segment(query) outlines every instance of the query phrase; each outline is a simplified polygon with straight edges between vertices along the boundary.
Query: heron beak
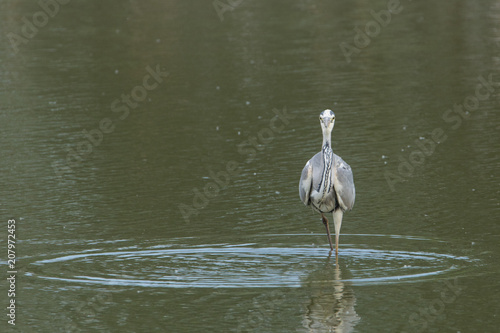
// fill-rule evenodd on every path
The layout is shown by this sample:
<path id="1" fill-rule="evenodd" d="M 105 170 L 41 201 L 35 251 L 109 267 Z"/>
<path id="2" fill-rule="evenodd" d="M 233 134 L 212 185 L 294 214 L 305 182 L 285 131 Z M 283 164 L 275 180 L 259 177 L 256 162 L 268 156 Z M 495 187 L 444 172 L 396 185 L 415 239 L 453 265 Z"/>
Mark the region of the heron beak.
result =
<path id="1" fill-rule="evenodd" d="M 328 128 L 329 124 L 330 126 L 331 120 L 332 118 L 330 117 L 324 117 L 322 120 L 325 127 Z"/>

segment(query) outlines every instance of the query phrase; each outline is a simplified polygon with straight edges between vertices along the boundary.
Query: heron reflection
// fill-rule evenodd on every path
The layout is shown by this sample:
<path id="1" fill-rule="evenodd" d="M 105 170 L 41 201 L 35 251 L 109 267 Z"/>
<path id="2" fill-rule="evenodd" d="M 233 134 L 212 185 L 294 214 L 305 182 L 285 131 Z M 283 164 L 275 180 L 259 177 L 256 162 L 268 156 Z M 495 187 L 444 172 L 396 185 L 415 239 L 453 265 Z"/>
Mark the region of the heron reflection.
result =
<path id="1" fill-rule="evenodd" d="M 356 300 L 354 292 L 350 283 L 342 280 L 342 269 L 347 273 L 346 267 L 342 268 L 338 265 L 333 266 L 328 261 L 324 268 L 310 274 L 305 282 L 305 286 L 309 293 L 309 299 L 305 305 L 306 310 L 303 316 L 302 324 L 307 332 L 334 332 L 343 333 L 352 332 L 360 319 L 355 310 Z"/>

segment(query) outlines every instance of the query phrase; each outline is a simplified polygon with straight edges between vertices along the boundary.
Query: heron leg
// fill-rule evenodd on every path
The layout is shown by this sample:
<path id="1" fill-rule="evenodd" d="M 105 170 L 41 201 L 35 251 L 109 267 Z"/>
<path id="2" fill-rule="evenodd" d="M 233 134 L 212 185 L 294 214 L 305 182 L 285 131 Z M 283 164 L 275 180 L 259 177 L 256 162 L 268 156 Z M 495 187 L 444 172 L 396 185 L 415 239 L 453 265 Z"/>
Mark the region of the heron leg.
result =
<path id="1" fill-rule="evenodd" d="M 342 221 L 343 215 L 343 211 L 340 209 L 336 210 L 338 211 L 333 212 L 334 225 L 335 229 L 335 245 L 336 257 L 338 257 L 338 249 L 340 232 Z"/>
<path id="2" fill-rule="evenodd" d="M 325 226 L 329 242 L 331 251 L 333 251 L 333 246 L 331 238 L 331 236 L 329 228 L 329 224 L 328 220 L 324 215 L 323 213 L 321 214 L 323 223 Z"/>

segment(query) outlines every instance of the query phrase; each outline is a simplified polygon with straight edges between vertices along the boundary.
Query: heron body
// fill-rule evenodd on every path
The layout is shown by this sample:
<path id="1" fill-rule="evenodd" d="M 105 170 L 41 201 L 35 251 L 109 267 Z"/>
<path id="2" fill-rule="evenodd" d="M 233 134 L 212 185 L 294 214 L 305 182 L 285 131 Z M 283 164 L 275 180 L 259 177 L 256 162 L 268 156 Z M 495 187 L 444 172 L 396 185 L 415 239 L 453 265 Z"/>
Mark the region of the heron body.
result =
<path id="1" fill-rule="evenodd" d="M 300 198 L 305 205 L 310 205 L 316 212 L 320 213 L 327 232 L 331 250 L 333 251 L 333 247 L 329 230 L 328 219 L 323 215 L 326 213 L 333 213 L 333 217 L 335 229 L 335 244 L 336 256 L 338 256 L 338 249 L 340 230 L 344 212 L 352 209 L 355 199 L 355 190 L 352 171 L 350 166 L 340 157 L 333 153 L 331 141 L 331 133 L 334 126 L 335 119 L 335 115 L 332 110 L 327 109 L 320 114 L 320 121 L 323 134 L 323 141 L 322 150 L 311 158 L 303 168 L 299 184 L 299 194 Z"/>

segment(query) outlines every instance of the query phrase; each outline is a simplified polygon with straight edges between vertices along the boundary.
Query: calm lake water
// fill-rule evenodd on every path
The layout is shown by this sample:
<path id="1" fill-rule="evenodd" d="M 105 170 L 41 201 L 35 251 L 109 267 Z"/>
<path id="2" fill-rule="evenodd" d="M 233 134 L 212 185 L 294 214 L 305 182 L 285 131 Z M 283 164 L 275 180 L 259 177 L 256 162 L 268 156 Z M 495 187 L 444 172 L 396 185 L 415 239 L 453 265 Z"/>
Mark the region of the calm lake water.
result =
<path id="1" fill-rule="evenodd" d="M 1 268 L 7 278 L 15 268 L 15 283 L 1 282 L 2 332 L 495 332 L 500 324 L 500 189 L 500 3 L 496 1 L 325 1 L 321 0 L 277 1 L 62 1 L 0 1 L 1 188 Z M 329 255 L 329 246 L 320 217 L 299 201 L 297 186 L 303 166 L 322 146 L 318 114 L 328 107 L 337 113 L 332 146 L 353 168 L 357 197 L 353 211 L 344 215 L 338 267 Z M 14 233 L 16 266 L 8 268 L 7 238 Z M 10 323 L 8 304 L 15 299 L 15 327 Z M 14 285 L 15 297 L 7 294 Z"/>

